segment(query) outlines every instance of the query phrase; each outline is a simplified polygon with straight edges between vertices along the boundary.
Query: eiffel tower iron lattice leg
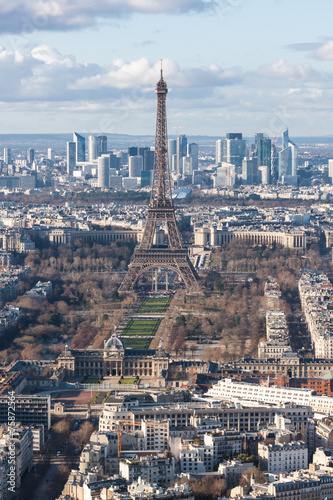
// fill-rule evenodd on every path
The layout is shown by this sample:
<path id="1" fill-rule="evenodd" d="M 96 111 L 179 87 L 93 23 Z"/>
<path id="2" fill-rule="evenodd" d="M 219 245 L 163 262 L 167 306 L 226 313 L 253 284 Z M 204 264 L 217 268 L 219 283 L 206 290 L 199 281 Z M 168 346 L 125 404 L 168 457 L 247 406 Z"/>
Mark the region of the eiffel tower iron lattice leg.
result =
<path id="1" fill-rule="evenodd" d="M 156 86 L 157 102 L 157 109 L 154 164 L 152 188 L 146 225 L 141 243 L 135 251 L 125 277 L 118 291 L 122 293 L 132 290 L 139 277 L 148 270 L 156 268 L 165 268 L 173 270 L 182 278 L 188 292 L 199 293 L 198 277 L 188 257 L 187 250 L 182 247 L 181 237 L 176 223 L 175 210 L 172 199 L 170 174 L 168 164 L 166 110 L 166 102 L 167 86 L 161 71 L 161 77 Z M 168 235 L 168 248 L 153 246 L 157 225 L 164 222 Z"/>

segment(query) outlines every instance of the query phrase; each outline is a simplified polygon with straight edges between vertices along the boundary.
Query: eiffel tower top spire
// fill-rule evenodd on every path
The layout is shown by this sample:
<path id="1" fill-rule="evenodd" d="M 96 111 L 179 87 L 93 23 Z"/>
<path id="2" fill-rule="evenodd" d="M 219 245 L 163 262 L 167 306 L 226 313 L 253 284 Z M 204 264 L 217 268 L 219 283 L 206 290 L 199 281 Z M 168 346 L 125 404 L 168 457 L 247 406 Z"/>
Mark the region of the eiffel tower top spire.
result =
<path id="1" fill-rule="evenodd" d="M 155 92 L 157 96 L 157 110 L 156 123 L 155 146 L 155 152 L 153 176 L 151 196 L 149 207 L 150 209 L 167 208 L 173 208 L 171 188 L 171 182 L 168 162 L 167 139 L 166 99 L 167 91 L 168 93 L 167 85 L 163 77 L 162 60 L 161 62 L 161 67 L 160 80 L 157 82 Z"/>

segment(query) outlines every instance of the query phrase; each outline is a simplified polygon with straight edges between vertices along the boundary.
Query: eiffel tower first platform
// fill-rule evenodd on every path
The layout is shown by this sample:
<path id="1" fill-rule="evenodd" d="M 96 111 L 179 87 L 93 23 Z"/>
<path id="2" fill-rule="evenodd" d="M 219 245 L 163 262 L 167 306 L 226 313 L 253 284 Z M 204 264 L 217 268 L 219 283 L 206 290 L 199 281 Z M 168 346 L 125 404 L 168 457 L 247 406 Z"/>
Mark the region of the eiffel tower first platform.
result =
<path id="1" fill-rule="evenodd" d="M 198 277 L 189 259 L 187 250 L 183 248 L 175 216 L 175 210 L 172 199 L 171 182 L 168 161 L 167 138 L 166 101 L 167 87 L 161 68 L 161 76 L 156 86 L 157 106 L 154 167 L 151 196 L 148 208 L 148 216 L 142 240 L 134 252 L 126 275 L 119 288 L 119 293 L 125 293 L 131 291 L 140 276 L 148 270 L 156 268 L 164 268 L 175 271 L 182 279 L 189 293 L 200 293 L 200 289 L 197 281 Z M 168 247 L 159 247 L 154 245 L 154 238 L 157 225 L 165 224 L 168 236 Z"/>

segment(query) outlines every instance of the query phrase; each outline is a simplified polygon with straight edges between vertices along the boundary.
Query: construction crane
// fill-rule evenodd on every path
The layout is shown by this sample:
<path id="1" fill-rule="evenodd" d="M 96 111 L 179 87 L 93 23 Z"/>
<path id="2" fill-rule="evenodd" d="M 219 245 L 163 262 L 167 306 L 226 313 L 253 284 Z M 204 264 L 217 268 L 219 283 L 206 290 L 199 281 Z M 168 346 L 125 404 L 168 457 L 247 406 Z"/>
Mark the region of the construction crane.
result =
<path id="1" fill-rule="evenodd" d="M 118 458 L 122 457 L 121 456 L 122 446 L 122 435 L 126 427 L 141 427 L 143 422 L 147 423 L 149 426 L 158 427 L 162 427 L 160 426 L 164 424 L 161 422 L 157 422 L 150 420 L 135 421 L 129 420 L 121 420 L 117 421 L 117 427 L 118 449 Z M 131 433 L 131 429 L 128 429 L 127 432 Z"/>

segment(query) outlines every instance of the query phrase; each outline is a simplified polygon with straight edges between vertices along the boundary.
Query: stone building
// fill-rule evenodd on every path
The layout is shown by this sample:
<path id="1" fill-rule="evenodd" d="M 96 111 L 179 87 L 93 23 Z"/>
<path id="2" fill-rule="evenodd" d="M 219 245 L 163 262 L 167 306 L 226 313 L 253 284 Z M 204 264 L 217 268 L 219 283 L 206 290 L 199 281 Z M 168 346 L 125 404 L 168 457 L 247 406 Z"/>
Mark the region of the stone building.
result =
<path id="1" fill-rule="evenodd" d="M 102 377 L 116 384 L 123 377 L 138 377 L 142 383 L 151 382 L 160 387 L 165 387 L 165 380 L 169 364 L 169 357 L 163 350 L 143 349 L 126 349 L 122 341 L 114 334 L 106 341 L 103 349 L 74 349 L 70 350 L 66 349 L 57 359 L 58 366 L 64 370 L 66 377 L 80 377 L 84 376 L 93 377 Z"/>

